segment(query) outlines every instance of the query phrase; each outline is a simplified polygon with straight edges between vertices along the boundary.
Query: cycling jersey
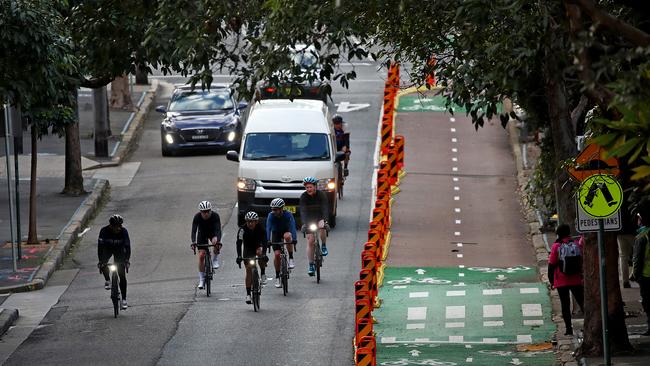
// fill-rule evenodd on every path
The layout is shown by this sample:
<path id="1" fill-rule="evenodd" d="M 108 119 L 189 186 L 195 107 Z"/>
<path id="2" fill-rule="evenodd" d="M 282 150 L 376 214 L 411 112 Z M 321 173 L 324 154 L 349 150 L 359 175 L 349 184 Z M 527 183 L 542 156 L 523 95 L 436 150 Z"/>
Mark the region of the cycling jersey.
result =
<path id="1" fill-rule="evenodd" d="M 340 129 L 340 130 L 335 128 L 334 130 L 336 139 L 337 151 L 341 151 L 343 147 L 347 147 L 349 150 L 349 138 L 350 136 L 348 132 L 346 132 L 344 128 Z"/>
<path id="2" fill-rule="evenodd" d="M 208 219 L 203 219 L 200 212 L 195 215 L 192 222 L 191 241 L 192 243 L 203 244 L 207 244 L 210 239 L 216 236 L 219 241 L 221 238 L 221 224 L 219 215 L 212 210 Z"/>
<path id="3" fill-rule="evenodd" d="M 257 249 L 266 245 L 267 241 L 266 233 L 259 222 L 252 230 L 246 225 L 241 226 L 238 231 L 236 247 L 238 257 L 247 258 L 251 258 L 256 256 Z M 243 257 L 242 254 L 242 243 L 243 245 Z"/>
<path id="4" fill-rule="evenodd" d="M 317 222 L 320 220 L 326 220 L 328 216 L 328 200 L 325 193 L 317 190 L 313 197 L 306 192 L 302 193 L 299 203 L 301 219 L 302 224 L 306 225 L 312 222 Z"/>
<path id="5" fill-rule="evenodd" d="M 276 217 L 273 213 L 269 213 L 267 218 L 266 229 L 267 238 L 270 239 L 272 238 L 272 232 L 282 234 L 290 232 L 294 241 L 296 238 L 296 228 L 295 221 L 293 215 L 289 212 L 283 210 L 281 217 Z"/>
<path id="6" fill-rule="evenodd" d="M 113 256 L 115 262 L 120 262 L 129 261 L 131 253 L 130 241 L 127 229 L 123 227 L 117 233 L 113 231 L 109 224 L 100 230 L 98 241 L 98 254 L 99 262 L 106 263 L 111 256 Z"/>

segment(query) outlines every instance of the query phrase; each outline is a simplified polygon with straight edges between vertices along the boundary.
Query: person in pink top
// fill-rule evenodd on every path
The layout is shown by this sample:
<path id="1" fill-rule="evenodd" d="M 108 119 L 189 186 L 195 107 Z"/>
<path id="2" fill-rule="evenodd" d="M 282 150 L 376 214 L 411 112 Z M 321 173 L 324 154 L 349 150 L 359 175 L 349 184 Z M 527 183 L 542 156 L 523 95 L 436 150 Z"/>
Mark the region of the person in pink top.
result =
<path id="1" fill-rule="evenodd" d="M 584 239 L 581 235 L 579 242 L 575 243 L 571 237 L 570 232 L 570 226 L 563 224 L 556 229 L 557 238 L 552 247 L 548 261 L 548 274 L 551 287 L 557 289 L 561 303 L 562 315 L 566 328 L 565 335 L 573 335 L 570 304 L 571 305 L 570 293 L 572 293 L 582 311 L 583 310 L 584 294 L 582 271 L 582 251 L 584 243 Z"/>

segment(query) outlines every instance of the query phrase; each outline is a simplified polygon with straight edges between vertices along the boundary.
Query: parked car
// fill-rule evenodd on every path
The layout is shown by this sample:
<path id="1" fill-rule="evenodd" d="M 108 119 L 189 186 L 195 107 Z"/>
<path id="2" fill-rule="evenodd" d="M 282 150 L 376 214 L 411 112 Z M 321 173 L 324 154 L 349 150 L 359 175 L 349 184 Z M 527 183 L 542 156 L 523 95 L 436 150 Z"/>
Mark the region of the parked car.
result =
<path id="1" fill-rule="evenodd" d="M 240 146 L 243 129 L 241 118 L 241 111 L 247 107 L 247 102 L 236 102 L 233 92 L 228 85 L 218 85 L 212 85 L 209 90 L 192 89 L 188 86 L 177 87 L 174 91 L 167 106 L 158 106 L 155 110 L 165 115 L 160 127 L 162 155 L 169 156 L 180 150 L 190 150 L 207 149 L 221 151 L 236 149 Z"/>
<path id="2" fill-rule="evenodd" d="M 329 89 L 329 84 L 320 80 L 306 81 L 293 85 L 289 83 L 284 83 L 277 86 L 273 85 L 268 81 L 262 84 L 258 89 L 260 99 L 285 99 L 289 98 L 296 99 L 313 99 L 320 100 L 327 104 L 328 98 L 327 90 Z M 306 80 L 306 75 L 311 74 L 319 75 L 321 66 L 318 60 L 318 52 L 314 46 L 301 45 L 291 48 L 289 56 L 294 66 L 298 66 Z M 289 71 L 285 70 L 276 72 L 279 77 L 289 73 Z"/>

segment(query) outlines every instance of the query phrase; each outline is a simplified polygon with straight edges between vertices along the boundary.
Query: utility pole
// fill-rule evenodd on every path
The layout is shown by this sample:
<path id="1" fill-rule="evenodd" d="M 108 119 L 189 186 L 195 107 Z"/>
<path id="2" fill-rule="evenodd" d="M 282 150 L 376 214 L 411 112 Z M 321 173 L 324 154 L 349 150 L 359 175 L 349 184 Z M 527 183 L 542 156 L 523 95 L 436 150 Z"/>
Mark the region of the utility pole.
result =
<path id="1" fill-rule="evenodd" d="M 13 271 L 17 273 L 17 256 L 15 243 L 16 243 L 15 235 L 16 233 L 14 224 L 15 222 L 16 207 L 15 202 L 15 195 L 14 191 L 15 187 L 12 183 L 13 176 L 11 160 L 13 145 L 12 129 L 10 105 L 7 101 L 4 106 L 5 141 L 5 155 L 6 161 L 7 181 L 9 202 L 10 220 L 10 233 L 12 252 Z"/>
<path id="2" fill-rule="evenodd" d="M 102 87 L 92 89 L 94 109 L 94 133 L 95 155 L 97 157 L 109 157 L 108 148 L 108 120 L 106 110 L 107 112 L 107 90 L 106 85 Z"/>

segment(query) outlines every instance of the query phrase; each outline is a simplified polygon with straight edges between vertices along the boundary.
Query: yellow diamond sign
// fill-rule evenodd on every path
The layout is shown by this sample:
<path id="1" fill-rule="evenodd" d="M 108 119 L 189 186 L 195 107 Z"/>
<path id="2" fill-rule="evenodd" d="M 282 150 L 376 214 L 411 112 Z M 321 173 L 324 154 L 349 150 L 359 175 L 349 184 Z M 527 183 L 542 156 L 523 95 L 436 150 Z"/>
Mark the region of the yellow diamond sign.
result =
<path id="1" fill-rule="evenodd" d="M 623 192 L 621 186 L 614 176 L 603 174 L 594 174 L 585 179 L 579 187 L 578 196 L 578 202 L 582 209 L 590 216 L 597 218 L 605 218 L 611 216 L 619 210 L 622 204 L 623 198 Z"/>

